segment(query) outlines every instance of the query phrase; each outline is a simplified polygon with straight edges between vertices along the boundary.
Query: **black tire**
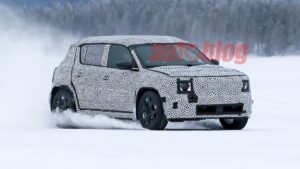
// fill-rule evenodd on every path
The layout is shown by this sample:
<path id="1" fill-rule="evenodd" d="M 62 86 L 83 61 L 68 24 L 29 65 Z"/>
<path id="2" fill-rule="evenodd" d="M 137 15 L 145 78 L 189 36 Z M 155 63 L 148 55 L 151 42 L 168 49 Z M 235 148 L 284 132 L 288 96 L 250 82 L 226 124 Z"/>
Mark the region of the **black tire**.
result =
<path id="1" fill-rule="evenodd" d="M 233 130 L 239 130 L 243 129 L 246 125 L 248 121 L 248 118 L 246 117 L 244 118 L 232 118 L 234 119 L 224 118 L 220 119 L 220 122 L 223 127 L 223 128 Z"/>
<path id="2" fill-rule="evenodd" d="M 162 103 L 162 102 L 159 96 L 155 93 L 151 91 L 148 91 L 143 94 L 139 100 L 137 114 L 138 112 L 138 118 L 142 126 L 147 129 L 154 130 L 163 130 L 166 126 L 168 122 L 164 114 Z"/>
<path id="3" fill-rule="evenodd" d="M 168 123 L 168 121 L 164 114 L 163 113 L 163 118 L 158 130 L 164 130 Z"/>
<path id="4" fill-rule="evenodd" d="M 74 113 L 76 110 L 76 108 L 74 99 L 71 93 L 65 90 L 59 90 L 53 97 L 51 101 L 51 111 L 54 112 L 61 112 L 65 111 L 69 109 L 73 111 Z"/>

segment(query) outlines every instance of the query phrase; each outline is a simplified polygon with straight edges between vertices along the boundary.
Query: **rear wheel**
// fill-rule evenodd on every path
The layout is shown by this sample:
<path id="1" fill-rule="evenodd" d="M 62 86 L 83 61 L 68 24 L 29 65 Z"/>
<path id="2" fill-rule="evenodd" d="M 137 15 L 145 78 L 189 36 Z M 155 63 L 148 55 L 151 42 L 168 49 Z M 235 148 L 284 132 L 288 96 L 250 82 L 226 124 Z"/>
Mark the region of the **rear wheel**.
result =
<path id="1" fill-rule="evenodd" d="M 140 99 L 138 105 L 138 109 L 137 114 L 138 112 L 138 118 L 140 121 L 141 125 L 145 128 L 152 130 L 163 130 L 166 126 L 168 122 L 165 116 L 163 111 L 162 102 L 159 96 L 155 93 L 151 91 L 148 91 L 144 93 Z"/>
<path id="2" fill-rule="evenodd" d="M 248 121 L 248 118 L 246 117 L 244 118 L 231 118 L 233 119 L 228 118 L 224 118 L 220 119 L 220 122 L 225 129 L 238 130 L 239 130 L 243 129 L 246 125 Z"/>
<path id="3" fill-rule="evenodd" d="M 51 103 L 51 111 L 54 112 L 62 112 L 67 110 L 68 109 L 69 109 L 75 112 L 76 110 L 75 102 L 71 93 L 65 90 L 59 90 L 53 97 Z"/>

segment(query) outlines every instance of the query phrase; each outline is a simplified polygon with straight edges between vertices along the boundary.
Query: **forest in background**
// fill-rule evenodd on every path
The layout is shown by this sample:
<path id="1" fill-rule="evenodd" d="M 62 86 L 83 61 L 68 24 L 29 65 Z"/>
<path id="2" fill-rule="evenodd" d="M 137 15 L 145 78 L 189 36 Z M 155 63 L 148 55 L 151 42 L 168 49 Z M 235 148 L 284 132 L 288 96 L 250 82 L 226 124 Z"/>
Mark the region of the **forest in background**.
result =
<path id="1" fill-rule="evenodd" d="M 179 37 L 197 44 L 200 46 L 206 41 L 213 43 L 220 41 L 224 43 L 247 43 L 250 47 L 250 53 L 258 55 L 272 56 L 273 55 L 292 55 L 300 53 L 300 2 L 297 0 L 194 0 L 101 0 L 57 1 L 48 1 L 47 5 L 30 5 L 30 3 L 24 3 L 18 6 L 14 6 L 19 15 L 27 19 L 28 22 L 37 22 L 45 26 L 49 26 L 81 36 L 121 35 L 137 35 L 141 34 L 154 35 L 170 35 Z"/>

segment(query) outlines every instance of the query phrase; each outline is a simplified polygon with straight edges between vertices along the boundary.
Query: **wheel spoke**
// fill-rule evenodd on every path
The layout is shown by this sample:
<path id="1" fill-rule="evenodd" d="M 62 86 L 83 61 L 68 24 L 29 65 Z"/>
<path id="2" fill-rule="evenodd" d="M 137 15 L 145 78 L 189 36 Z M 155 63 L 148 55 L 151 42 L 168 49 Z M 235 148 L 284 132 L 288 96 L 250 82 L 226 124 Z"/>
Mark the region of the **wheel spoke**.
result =
<path id="1" fill-rule="evenodd" d="M 58 107 L 60 112 L 61 112 L 67 109 L 68 107 L 69 109 L 69 103 L 70 103 L 69 99 L 68 99 L 64 96 L 60 96 L 62 97 L 59 97 L 56 103 L 57 103 L 57 107 Z"/>
<path id="2" fill-rule="evenodd" d="M 146 105 L 143 104 L 142 107 L 141 111 L 142 109 L 142 112 L 144 112 L 146 111 Z"/>
<path id="3" fill-rule="evenodd" d="M 152 118 L 149 114 L 147 121 L 148 121 L 148 125 L 151 125 L 153 120 L 152 119 Z"/>
<path id="4" fill-rule="evenodd" d="M 159 103 L 156 98 L 152 97 L 151 95 L 147 95 L 143 100 L 141 100 L 140 110 L 139 110 L 141 113 L 141 119 L 140 119 L 143 124 L 146 128 L 151 128 L 155 127 L 152 125 L 156 124 L 159 116 L 160 110 L 158 106 Z"/>
<path id="5" fill-rule="evenodd" d="M 152 112 L 151 115 L 152 118 L 155 119 L 156 119 L 157 116 L 157 112 Z"/>
<path id="6" fill-rule="evenodd" d="M 146 125 L 150 125 L 150 118 L 149 114 L 147 114 L 144 120 L 145 120 Z"/>

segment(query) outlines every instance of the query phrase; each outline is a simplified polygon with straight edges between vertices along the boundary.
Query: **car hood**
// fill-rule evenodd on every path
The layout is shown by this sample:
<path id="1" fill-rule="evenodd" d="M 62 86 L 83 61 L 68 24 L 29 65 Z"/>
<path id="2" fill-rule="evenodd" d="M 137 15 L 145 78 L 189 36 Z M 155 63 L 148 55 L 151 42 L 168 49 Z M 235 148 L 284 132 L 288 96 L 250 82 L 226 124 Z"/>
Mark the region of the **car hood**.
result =
<path id="1" fill-rule="evenodd" d="M 197 66 L 190 66 L 192 67 L 184 66 L 165 66 L 150 68 L 150 70 L 162 73 L 167 74 L 170 76 L 181 77 L 188 77 L 192 76 L 192 77 L 211 76 L 237 76 L 246 75 L 238 70 L 226 68 L 221 66 L 213 65 L 199 65 Z"/>

